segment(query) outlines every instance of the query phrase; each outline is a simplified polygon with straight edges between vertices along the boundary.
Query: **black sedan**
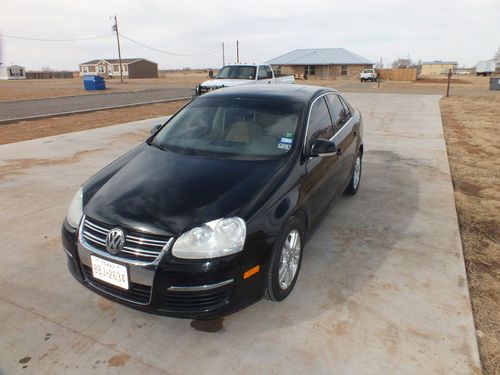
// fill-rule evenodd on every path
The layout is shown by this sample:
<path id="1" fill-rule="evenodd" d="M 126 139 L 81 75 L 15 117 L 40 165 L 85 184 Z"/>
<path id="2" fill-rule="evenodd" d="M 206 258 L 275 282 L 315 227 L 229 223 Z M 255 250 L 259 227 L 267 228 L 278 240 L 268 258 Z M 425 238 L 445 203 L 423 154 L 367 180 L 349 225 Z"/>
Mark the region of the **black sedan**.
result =
<path id="1" fill-rule="evenodd" d="M 256 86 L 219 89 L 193 100 L 163 125 L 153 128 L 151 138 L 106 167 L 85 183 L 71 202 L 62 230 L 62 240 L 71 273 L 86 287 L 109 298 L 139 309 L 168 316 L 210 319 L 227 315 L 265 297 L 279 302 L 290 294 L 298 278 L 304 247 L 308 234 L 330 204 L 344 193 L 356 194 L 360 182 L 363 152 L 363 132 L 361 115 L 340 93 L 328 88 L 296 85 Z"/>

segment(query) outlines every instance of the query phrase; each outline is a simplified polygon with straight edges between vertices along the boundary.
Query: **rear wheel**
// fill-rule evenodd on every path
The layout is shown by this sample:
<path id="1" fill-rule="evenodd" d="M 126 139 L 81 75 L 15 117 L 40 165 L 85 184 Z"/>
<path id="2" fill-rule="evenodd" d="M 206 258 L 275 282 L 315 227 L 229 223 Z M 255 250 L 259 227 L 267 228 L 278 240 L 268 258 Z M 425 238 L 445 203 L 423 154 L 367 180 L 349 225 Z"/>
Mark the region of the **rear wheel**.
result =
<path id="1" fill-rule="evenodd" d="M 284 226 L 274 246 L 271 263 L 269 268 L 267 277 L 266 298 L 275 301 L 281 301 L 287 297 L 292 291 L 298 277 L 301 265 L 305 234 L 305 229 L 303 223 L 295 217 L 291 217 Z"/>
<path id="2" fill-rule="evenodd" d="M 353 170 L 350 182 L 348 186 L 345 191 L 346 194 L 351 195 L 355 195 L 357 192 L 360 184 L 362 168 L 362 157 L 361 153 L 358 153 L 355 164 Z"/>

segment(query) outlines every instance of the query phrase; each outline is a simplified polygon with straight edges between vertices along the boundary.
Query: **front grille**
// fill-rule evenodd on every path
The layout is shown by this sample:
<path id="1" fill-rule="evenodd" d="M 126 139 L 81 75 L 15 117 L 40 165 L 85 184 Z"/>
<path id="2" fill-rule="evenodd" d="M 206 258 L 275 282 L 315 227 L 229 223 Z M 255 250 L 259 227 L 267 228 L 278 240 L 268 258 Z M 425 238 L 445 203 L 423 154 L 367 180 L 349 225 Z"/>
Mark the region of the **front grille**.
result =
<path id="1" fill-rule="evenodd" d="M 126 234 L 126 239 L 122 250 L 118 253 L 113 255 L 129 260 L 151 262 L 155 261 L 167 244 L 170 238 L 159 236 L 145 235 L 141 233 L 130 232 Z M 114 227 L 85 218 L 82 229 L 82 237 L 91 245 L 101 251 L 107 251 L 106 246 L 106 239 L 108 232 Z"/>
<path id="2" fill-rule="evenodd" d="M 168 292 L 161 310 L 168 312 L 181 312 L 196 311 L 200 312 L 213 310 L 226 304 L 229 300 L 232 288 L 226 288 L 222 290 L 216 290 L 204 292 Z"/>
<path id="3" fill-rule="evenodd" d="M 148 304 L 150 300 L 151 292 L 151 288 L 150 286 L 129 282 L 129 289 L 127 290 L 112 286 L 100 280 L 93 277 L 91 268 L 85 265 L 82 265 L 82 270 L 85 277 L 94 287 L 106 293 L 125 300 L 136 303 L 141 304 Z"/>

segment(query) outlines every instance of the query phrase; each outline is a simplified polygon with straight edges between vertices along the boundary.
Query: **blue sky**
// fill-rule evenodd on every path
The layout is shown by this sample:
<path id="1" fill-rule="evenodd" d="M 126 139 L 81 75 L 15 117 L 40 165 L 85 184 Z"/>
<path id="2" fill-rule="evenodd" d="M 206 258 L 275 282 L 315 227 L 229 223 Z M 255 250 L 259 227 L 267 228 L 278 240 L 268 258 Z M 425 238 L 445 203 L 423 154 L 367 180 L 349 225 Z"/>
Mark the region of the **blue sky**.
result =
<path id="1" fill-rule="evenodd" d="M 160 68 L 205 67 L 219 67 L 222 63 L 222 54 L 219 47 L 223 41 L 227 45 L 226 62 L 234 62 L 236 58 L 235 40 L 240 40 L 240 61 L 245 62 L 258 62 L 267 60 L 297 48 L 343 47 L 371 60 L 388 64 L 398 57 L 409 55 L 414 60 L 457 60 L 460 66 L 472 66 L 479 60 L 491 58 L 500 46 L 500 8 L 498 0 L 413 1 L 321 1 L 317 0 L 301 1 L 209 1 L 119 0 L 72 2 L 65 0 L 25 0 L 21 3 L 4 2 L 0 16 L 0 34 L 47 39 L 72 39 L 108 35 L 102 38 L 77 42 L 47 42 L 22 40 L 0 37 L 0 61 L 6 64 L 15 63 L 34 70 L 46 66 L 56 69 L 78 69 L 78 63 L 95 58 L 117 58 L 116 40 L 111 31 L 112 22 L 108 17 L 117 13 L 121 34 L 147 45 L 176 55 L 160 53 L 137 45 L 127 40 L 122 40 L 122 57 L 144 57 L 159 63 Z"/>

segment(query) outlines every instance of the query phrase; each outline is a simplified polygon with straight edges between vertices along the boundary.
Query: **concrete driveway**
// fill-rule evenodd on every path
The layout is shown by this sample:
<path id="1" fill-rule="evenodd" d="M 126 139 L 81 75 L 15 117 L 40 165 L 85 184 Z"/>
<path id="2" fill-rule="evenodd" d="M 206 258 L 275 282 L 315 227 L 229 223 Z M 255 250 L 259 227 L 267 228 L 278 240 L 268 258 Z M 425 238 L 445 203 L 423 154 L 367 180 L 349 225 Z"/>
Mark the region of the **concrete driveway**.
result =
<path id="1" fill-rule="evenodd" d="M 481 373 L 451 183 L 437 96 L 377 94 L 351 94 L 351 103 L 363 111 L 366 139 L 363 178 L 358 196 L 342 198 L 330 211 L 307 244 L 301 273 L 295 291 L 282 304 L 264 300 L 234 315 L 207 324 L 145 314 L 104 299 L 81 286 L 67 271 L 59 236 L 60 226 L 71 198 L 79 185 L 100 168 L 145 138 L 157 119 L 0 146 L 0 232 L 1 244 L 0 271 L 0 373 L 117 373 L 222 374 L 226 373 L 319 374 L 463 374 Z"/>

